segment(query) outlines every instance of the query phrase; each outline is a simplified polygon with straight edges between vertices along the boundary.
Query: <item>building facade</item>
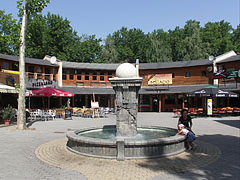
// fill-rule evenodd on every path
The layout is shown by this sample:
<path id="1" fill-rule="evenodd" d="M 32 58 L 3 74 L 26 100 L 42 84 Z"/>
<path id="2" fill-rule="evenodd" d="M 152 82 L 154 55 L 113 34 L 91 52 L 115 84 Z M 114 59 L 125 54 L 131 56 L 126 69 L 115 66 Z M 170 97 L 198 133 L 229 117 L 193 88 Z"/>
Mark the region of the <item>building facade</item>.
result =
<path id="1" fill-rule="evenodd" d="M 229 52 L 213 59 L 217 65 L 217 74 L 212 72 L 214 63 L 207 59 L 187 61 L 156 63 L 140 63 L 139 70 L 139 76 L 143 78 L 142 88 L 139 93 L 139 111 L 160 112 L 172 111 L 174 108 L 197 107 L 203 107 L 205 102 L 205 98 L 192 97 L 190 98 L 186 97 L 186 94 L 195 90 L 205 87 L 214 83 L 214 78 L 218 81 L 217 86 L 223 89 L 229 90 L 239 94 L 240 92 L 239 74 L 240 64 L 240 56 L 233 52 Z M 115 71 L 119 64 L 107 64 L 87 63 L 67 62 L 58 60 L 53 64 L 49 61 L 40 59 L 26 58 L 26 88 L 31 90 L 49 86 L 58 88 L 76 94 L 71 100 L 71 106 L 76 107 L 91 107 L 91 101 L 98 101 L 100 107 L 104 107 L 115 108 L 115 94 L 108 79 L 115 77 Z M 0 83 L 13 86 L 19 83 L 18 76 L 18 57 L 0 54 Z M 218 98 L 213 102 L 215 106 L 239 106 L 239 98 L 230 98 L 226 99 Z M 67 100 L 63 98 L 59 104 L 57 99 L 52 98 L 54 106 L 65 105 Z M 224 77 L 225 72 L 234 72 L 235 76 Z M 37 99 L 37 103 L 43 100 Z"/>

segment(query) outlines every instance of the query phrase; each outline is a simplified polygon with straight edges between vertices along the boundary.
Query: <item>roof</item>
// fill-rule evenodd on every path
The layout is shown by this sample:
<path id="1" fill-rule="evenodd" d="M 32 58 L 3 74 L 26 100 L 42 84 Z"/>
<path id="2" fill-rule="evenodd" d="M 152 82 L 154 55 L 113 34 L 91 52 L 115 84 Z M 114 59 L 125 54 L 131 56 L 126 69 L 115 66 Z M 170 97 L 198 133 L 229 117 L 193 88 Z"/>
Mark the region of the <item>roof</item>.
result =
<path id="1" fill-rule="evenodd" d="M 208 84 L 202 84 L 198 85 L 191 85 L 171 86 L 142 86 L 139 92 L 139 94 L 179 94 L 189 93 L 202 88 L 203 88 L 210 85 Z M 115 94 L 115 93 L 112 87 L 62 87 L 58 89 L 60 89 L 73 93 L 76 95 L 94 94 L 104 94 L 106 95 Z M 230 83 L 232 84 L 228 84 L 224 85 L 224 84 L 219 85 L 219 88 L 231 91 L 240 91 L 240 84 L 239 82 L 236 86 L 236 83 Z"/>
<path id="2" fill-rule="evenodd" d="M 115 93 L 112 87 L 59 87 L 59 89 L 69 92 L 70 92 L 76 95 L 78 94 L 80 95 L 91 94 L 95 93 L 93 94 L 107 94 L 105 95 L 115 94 Z"/>
<path id="3" fill-rule="evenodd" d="M 48 61 L 41 59 L 31 58 L 27 58 L 26 56 L 25 61 L 25 63 L 32 64 L 40 65 L 51 66 L 59 66 L 55 64 L 52 64 Z M 14 56 L 10 55 L 0 54 L 0 59 L 2 59 L 14 61 L 19 62 L 19 56 Z"/>
<path id="4" fill-rule="evenodd" d="M 233 61 L 240 61 L 240 55 L 235 55 L 237 56 L 232 56 L 223 60 L 221 60 L 221 61 L 216 64 L 219 64 Z"/>
<path id="5" fill-rule="evenodd" d="M 140 63 L 140 67 L 139 65 L 140 70 L 153 69 L 158 69 L 175 68 L 179 68 L 197 66 L 212 65 L 212 62 L 207 59 L 202 59 L 198 60 L 183 61 L 169 62 L 149 63 Z M 71 62 L 63 61 L 63 68 L 85 69 L 88 70 L 103 70 L 107 71 L 107 70 L 111 71 L 115 71 L 120 64 L 111 64 L 91 63 L 87 63 Z M 40 59 L 30 58 L 25 58 L 26 63 L 33 64 L 51 66 L 59 66 L 55 64 L 52 64 L 48 61 Z M 218 62 L 218 64 L 234 61 L 240 61 L 240 55 L 234 55 Z M 0 59 L 3 59 L 10 60 L 18 62 L 20 57 L 16 56 L 0 54 Z"/>
<path id="6" fill-rule="evenodd" d="M 83 63 L 73 62 L 69 62 L 63 61 L 63 68 L 65 68 L 84 69 L 99 70 L 116 70 L 117 68 L 120 64 L 109 64 L 93 63 Z"/>

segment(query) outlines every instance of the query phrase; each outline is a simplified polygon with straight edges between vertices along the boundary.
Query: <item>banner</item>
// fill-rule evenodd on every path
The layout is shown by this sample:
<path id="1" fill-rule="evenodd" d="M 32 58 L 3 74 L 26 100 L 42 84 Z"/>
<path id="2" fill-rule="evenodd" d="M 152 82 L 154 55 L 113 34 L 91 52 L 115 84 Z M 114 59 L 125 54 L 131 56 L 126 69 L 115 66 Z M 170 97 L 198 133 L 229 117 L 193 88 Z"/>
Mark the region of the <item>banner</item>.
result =
<path id="1" fill-rule="evenodd" d="M 148 85 L 167 85 L 172 84 L 172 74 L 149 74 L 148 77 Z"/>
<path id="2" fill-rule="evenodd" d="M 212 115 L 212 99 L 208 99 L 207 102 L 207 113 L 208 115 Z"/>

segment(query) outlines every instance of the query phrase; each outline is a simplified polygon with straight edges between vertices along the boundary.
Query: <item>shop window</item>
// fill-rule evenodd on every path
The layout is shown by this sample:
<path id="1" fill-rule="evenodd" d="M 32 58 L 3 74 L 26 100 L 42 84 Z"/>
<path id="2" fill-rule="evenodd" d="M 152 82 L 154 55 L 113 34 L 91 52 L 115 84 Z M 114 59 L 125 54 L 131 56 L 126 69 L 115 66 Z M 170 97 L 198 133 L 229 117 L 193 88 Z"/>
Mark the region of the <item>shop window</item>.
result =
<path id="1" fill-rule="evenodd" d="M 63 68 L 62 79 L 63 80 L 67 80 L 67 69 Z"/>
<path id="2" fill-rule="evenodd" d="M 34 66 L 28 66 L 28 78 L 34 78 Z"/>
<path id="3" fill-rule="evenodd" d="M 172 78 L 175 78 L 175 73 L 172 73 Z"/>
<path id="4" fill-rule="evenodd" d="M 70 69 L 69 72 L 69 80 L 74 80 L 74 69 Z"/>
<path id="5" fill-rule="evenodd" d="M 46 67 L 45 68 L 45 80 L 50 80 L 50 68 Z"/>
<path id="6" fill-rule="evenodd" d="M 100 81 L 104 81 L 104 72 L 100 72 Z"/>
<path id="7" fill-rule="evenodd" d="M 185 77 L 191 77 L 190 72 L 186 72 L 185 75 Z"/>
<path id="8" fill-rule="evenodd" d="M 85 72 L 85 80 L 89 80 L 89 72 Z"/>
<path id="9" fill-rule="evenodd" d="M 165 102 L 167 104 L 175 104 L 175 95 L 166 95 Z"/>
<path id="10" fill-rule="evenodd" d="M 80 70 L 76 70 L 77 76 L 77 80 L 82 80 L 82 72 Z"/>
<path id="11" fill-rule="evenodd" d="M 202 71 L 201 73 L 201 77 L 202 76 L 206 77 L 206 71 Z"/>
<path id="12" fill-rule="evenodd" d="M 92 80 L 96 81 L 97 79 L 97 72 L 93 72 L 92 75 Z"/>

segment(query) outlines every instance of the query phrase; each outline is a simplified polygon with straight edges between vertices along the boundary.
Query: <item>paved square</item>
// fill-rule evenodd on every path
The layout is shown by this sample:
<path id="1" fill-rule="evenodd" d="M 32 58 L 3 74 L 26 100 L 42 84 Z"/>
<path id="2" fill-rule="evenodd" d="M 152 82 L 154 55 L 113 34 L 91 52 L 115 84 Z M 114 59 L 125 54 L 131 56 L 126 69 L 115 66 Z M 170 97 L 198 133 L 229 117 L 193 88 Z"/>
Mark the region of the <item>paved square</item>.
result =
<path id="1" fill-rule="evenodd" d="M 57 119 L 53 121 L 41 122 L 36 122 L 30 127 L 34 130 L 17 131 L 16 126 L 2 127 L 0 129 L 1 136 L 0 141 L 1 146 L 0 153 L 0 175 L 1 179 L 71 179 L 150 179 L 154 180 L 161 179 L 231 179 L 240 179 L 240 145 L 239 141 L 240 131 L 240 122 L 239 117 L 205 118 L 193 118 L 193 129 L 197 136 L 197 140 L 198 148 L 192 152 L 186 152 L 172 157 L 164 158 L 141 160 L 131 160 L 120 162 L 113 160 L 91 158 L 74 154 L 66 150 L 65 146 L 66 138 L 65 139 L 67 129 L 75 129 L 91 127 L 101 127 L 107 125 L 115 124 L 115 117 L 110 114 L 108 118 L 88 119 L 79 117 L 72 120 Z M 176 128 L 177 118 L 173 118 L 173 113 L 138 113 L 138 125 L 160 126 Z"/>

